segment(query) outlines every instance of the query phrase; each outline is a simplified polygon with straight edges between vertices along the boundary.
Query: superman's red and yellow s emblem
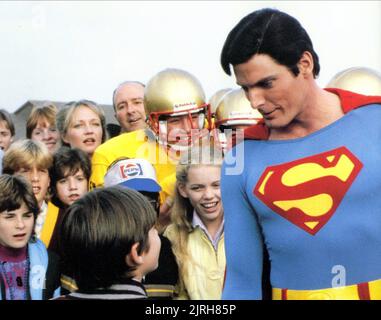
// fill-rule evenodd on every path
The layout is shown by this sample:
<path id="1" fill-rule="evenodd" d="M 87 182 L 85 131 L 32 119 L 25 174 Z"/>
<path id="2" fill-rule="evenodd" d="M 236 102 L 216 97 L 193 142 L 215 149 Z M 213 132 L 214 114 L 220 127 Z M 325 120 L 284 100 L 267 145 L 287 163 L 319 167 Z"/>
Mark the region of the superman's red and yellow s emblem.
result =
<path id="1" fill-rule="evenodd" d="M 312 235 L 314 235 L 327 223 L 334 213 L 363 166 L 361 162 L 345 147 L 341 147 L 336 149 L 287 163 L 269 167 L 264 171 L 254 189 L 254 194 L 264 203 L 275 212 Z"/>

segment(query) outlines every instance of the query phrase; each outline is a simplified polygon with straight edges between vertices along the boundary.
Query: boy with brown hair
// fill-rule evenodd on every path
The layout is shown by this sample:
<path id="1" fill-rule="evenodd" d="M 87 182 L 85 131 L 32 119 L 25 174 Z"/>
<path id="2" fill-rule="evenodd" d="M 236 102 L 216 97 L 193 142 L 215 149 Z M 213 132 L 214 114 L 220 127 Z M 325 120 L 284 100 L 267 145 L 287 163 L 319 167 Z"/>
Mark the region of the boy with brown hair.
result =
<path id="1" fill-rule="evenodd" d="M 156 213 L 145 197 L 134 190 L 117 186 L 91 191 L 70 206 L 63 221 L 61 231 L 61 251 L 65 266 L 70 271 L 78 287 L 78 291 L 69 294 L 58 299 L 62 300 L 95 299 L 114 300 L 137 299 L 145 299 L 147 294 L 141 282 L 144 276 L 157 268 L 160 249 L 160 240 L 154 226 L 156 221 Z"/>

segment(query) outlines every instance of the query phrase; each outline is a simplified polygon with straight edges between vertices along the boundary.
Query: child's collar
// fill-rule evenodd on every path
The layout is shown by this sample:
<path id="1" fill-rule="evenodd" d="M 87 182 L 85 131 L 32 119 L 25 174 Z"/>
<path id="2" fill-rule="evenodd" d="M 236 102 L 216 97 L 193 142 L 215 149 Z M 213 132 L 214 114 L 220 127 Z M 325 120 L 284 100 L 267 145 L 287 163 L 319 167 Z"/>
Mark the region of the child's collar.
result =
<path id="1" fill-rule="evenodd" d="M 27 255 L 27 250 L 28 246 L 27 245 L 24 247 L 19 249 L 11 248 L 0 245 L 0 261 L 2 262 L 6 261 L 7 262 L 20 262 L 26 259 Z"/>

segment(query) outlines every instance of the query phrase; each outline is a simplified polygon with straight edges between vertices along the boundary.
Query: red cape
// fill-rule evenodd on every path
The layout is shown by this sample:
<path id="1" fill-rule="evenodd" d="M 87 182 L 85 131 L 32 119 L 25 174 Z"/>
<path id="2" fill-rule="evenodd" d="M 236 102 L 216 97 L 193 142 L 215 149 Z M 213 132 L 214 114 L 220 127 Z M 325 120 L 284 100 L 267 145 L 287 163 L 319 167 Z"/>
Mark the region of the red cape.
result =
<path id="1" fill-rule="evenodd" d="M 342 108 L 344 113 L 347 113 L 352 110 L 363 106 L 376 103 L 377 104 L 381 104 L 381 96 L 367 96 L 344 90 L 335 88 L 325 88 L 325 90 L 338 95 L 341 101 Z M 268 140 L 269 136 L 269 131 L 265 124 L 263 119 L 256 124 L 244 130 L 244 140 Z"/>

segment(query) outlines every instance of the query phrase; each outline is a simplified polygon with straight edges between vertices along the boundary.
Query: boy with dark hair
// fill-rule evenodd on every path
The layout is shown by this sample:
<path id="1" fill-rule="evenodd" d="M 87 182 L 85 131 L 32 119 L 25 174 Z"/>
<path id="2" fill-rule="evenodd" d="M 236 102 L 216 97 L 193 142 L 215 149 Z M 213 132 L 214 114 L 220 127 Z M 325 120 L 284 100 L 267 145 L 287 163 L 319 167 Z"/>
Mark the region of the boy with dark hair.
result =
<path id="1" fill-rule="evenodd" d="M 88 183 L 91 173 L 91 163 L 85 152 L 79 149 L 74 148 L 74 149 L 64 146 L 59 149 L 53 156 L 53 163 L 49 171 L 51 191 L 51 202 L 59 208 L 64 208 L 70 205 L 81 196 L 84 194 L 82 184 L 85 185 L 86 193 Z M 72 189 L 72 193 L 68 192 Z M 78 185 L 79 182 L 81 186 Z"/>
<path id="2" fill-rule="evenodd" d="M 0 290 L 0 300 L 37 300 L 48 299 L 59 294 L 59 275 L 58 260 L 55 255 L 48 253 L 43 243 L 34 236 L 34 225 L 39 209 L 38 203 L 28 182 L 21 177 L 5 174 L 0 177 Z"/>
<path id="3" fill-rule="evenodd" d="M 55 252 L 59 253 L 58 243 L 59 231 L 65 212 L 68 206 L 88 192 L 88 184 L 91 173 L 91 164 L 90 160 L 85 152 L 79 149 L 73 149 L 63 146 L 54 153 L 53 158 L 53 163 L 49 170 L 51 197 L 51 202 L 60 209 L 59 210 L 55 225 L 49 244 L 49 249 Z"/>
<path id="4" fill-rule="evenodd" d="M 160 248 L 160 240 L 154 226 L 156 221 L 156 213 L 145 197 L 133 190 L 117 186 L 101 189 L 97 189 L 88 193 L 69 207 L 62 224 L 61 233 L 62 255 L 65 263 L 72 271 L 73 277 L 78 287 L 77 291 L 64 296 L 58 299 L 107 299 L 111 300 L 142 299 L 148 297 L 141 282 L 144 276 L 157 268 Z"/>
<path id="5" fill-rule="evenodd" d="M 160 204 L 159 193 L 161 188 L 157 181 L 155 169 L 146 159 L 130 159 L 125 157 L 119 158 L 110 165 L 104 179 L 105 187 L 110 186 L 117 185 L 136 190 L 147 198 L 159 216 Z M 159 267 L 155 270 L 145 276 L 143 282 L 149 298 L 156 299 L 170 299 L 174 298 L 176 285 L 178 280 L 178 268 L 175 257 L 173 253 L 170 241 L 164 235 L 159 234 L 161 242 L 161 248 L 159 258 Z"/>

